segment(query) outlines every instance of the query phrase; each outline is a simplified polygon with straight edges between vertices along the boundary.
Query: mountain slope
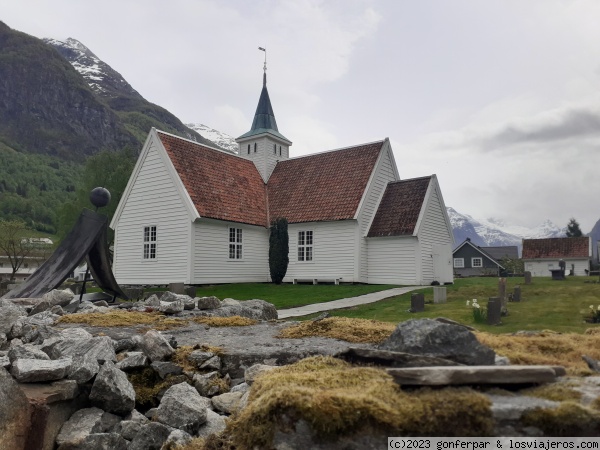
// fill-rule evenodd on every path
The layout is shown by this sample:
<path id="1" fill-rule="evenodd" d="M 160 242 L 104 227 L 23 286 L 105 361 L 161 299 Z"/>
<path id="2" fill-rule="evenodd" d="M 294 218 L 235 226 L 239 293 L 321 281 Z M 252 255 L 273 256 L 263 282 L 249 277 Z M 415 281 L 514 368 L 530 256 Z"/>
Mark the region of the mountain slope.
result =
<path id="1" fill-rule="evenodd" d="M 239 152 L 239 145 L 236 143 L 234 138 L 226 134 L 207 126 L 200 123 L 187 123 L 186 126 L 197 132 L 202 136 L 207 139 L 213 142 L 222 148 L 236 154 Z"/>
<path id="2" fill-rule="evenodd" d="M 70 38 L 63 41 L 47 38 L 43 41 L 56 49 L 87 82 L 89 86 L 121 119 L 126 128 L 138 141 L 140 145 L 144 142 L 149 130 L 153 127 L 181 136 L 194 141 L 213 146 L 214 143 L 187 127 L 176 117 L 165 109 L 146 100 L 116 71 L 110 66 L 101 60 L 89 49 L 76 39 Z"/>

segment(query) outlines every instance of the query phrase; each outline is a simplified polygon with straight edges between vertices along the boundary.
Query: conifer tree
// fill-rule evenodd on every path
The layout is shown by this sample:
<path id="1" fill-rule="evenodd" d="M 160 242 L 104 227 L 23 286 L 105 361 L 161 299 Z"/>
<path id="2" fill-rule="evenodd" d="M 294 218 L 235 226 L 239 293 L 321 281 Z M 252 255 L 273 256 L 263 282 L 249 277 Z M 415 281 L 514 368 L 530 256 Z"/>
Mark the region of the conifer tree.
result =
<path id="1" fill-rule="evenodd" d="M 571 218 L 567 226 L 566 236 L 569 237 L 581 237 L 583 234 L 578 223 L 575 218 Z"/>
<path id="2" fill-rule="evenodd" d="M 288 255 L 289 251 L 288 222 L 286 218 L 278 218 L 273 220 L 270 227 L 269 248 L 269 263 L 270 275 L 273 283 L 280 284 L 285 276 L 288 267 L 289 259 Z"/>

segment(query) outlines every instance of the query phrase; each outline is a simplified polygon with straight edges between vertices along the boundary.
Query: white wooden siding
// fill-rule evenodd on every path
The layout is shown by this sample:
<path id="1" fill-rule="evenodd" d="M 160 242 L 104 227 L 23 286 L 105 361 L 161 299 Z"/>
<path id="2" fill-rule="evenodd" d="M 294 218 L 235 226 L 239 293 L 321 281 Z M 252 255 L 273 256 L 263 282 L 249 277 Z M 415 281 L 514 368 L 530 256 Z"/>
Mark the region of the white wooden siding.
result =
<path id="1" fill-rule="evenodd" d="M 550 277 L 551 275 L 550 269 L 559 269 L 559 262 L 558 258 L 553 260 L 549 259 L 545 260 L 524 260 L 524 265 L 525 271 L 530 271 L 534 277 Z M 574 275 L 579 276 L 585 276 L 586 274 L 585 269 L 589 270 L 589 259 L 564 259 L 566 267 L 565 268 L 565 274 L 569 275 L 571 268 L 571 264 L 575 265 Z M 551 263 L 553 267 L 548 267 Z"/>
<path id="2" fill-rule="evenodd" d="M 434 280 L 433 257 L 432 246 L 435 244 L 447 244 L 451 246 L 453 241 L 444 216 L 445 212 L 440 200 L 437 184 L 432 180 L 431 189 L 431 194 L 424 208 L 426 208 L 418 234 L 421 256 L 420 254 L 421 266 L 421 279 L 420 284 L 429 284 Z"/>
<path id="3" fill-rule="evenodd" d="M 164 160 L 159 153 L 156 142 L 153 140 L 149 142 L 149 150 L 141 166 L 140 171 L 124 206 L 116 228 L 114 265 L 113 269 L 118 284 L 165 284 L 173 282 L 189 282 L 189 264 L 191 225 L 188 212 L 172 178 L 164 164 Z M 143 227 L 157 225 L 157 241 L 156 260 L 143 260 Z"/>
<path id="4" fill-rule="evenodd" d="M 389 237 L 367 238 L 368 244 L 368 269 L 369 274 L 368 279 L 368 284 L 393 284 L 412 285 L 419 284 L 420 280 L 418 276 L 418 268 L 415 263 L 418 250 L 417 242 L 417 238 L 412 236 L 403 236 L 401 237 Z"/>
<path id="5" fill-rule="evenodd" d="M 299 224 L 292 224 L 288 225 L 289 243 L 289 264 L 284 282 L 292 282 L 294 278 L 312 279 L 317 278 L 325 279 L 342 278 L 341 282 L 355 282 L 355 266 L 358 262 L 355 257 L 357 221 L 352 220 L 329 222 L 314 222 Z M 313 230 L 313 261 L 298 262 L 298 231 L 308 231 Z"/>
<path id="6" fill-rule="evenodd" d="M 378 209 L 379 203 L 384 193 L 388 183 L 392 181 L 397 181 L 396 172 L 389 153 L 392 150 L 386 145 L 378 162 L 374 170 L 374 175 L 367 190 L 365 198 L 358 215 L 359 229 L 358 255 L 359 263 L 359 282 L 366 282 L 369 276 L 368 257 L 368 248 L 366 236 L 373 218 Z"/>
<path id="7" fill-rule="evenodd" d="M 268 259 L 269 244 L 268 239 L 268 229 L 261 227 L 209 219 L 200 219 L 194 223 L 194 254 L 192 272 L 192 284 L 259 282 L 270 282 Z M 229 227 L 242 228 L 242 260 L 229 259 Z"/>

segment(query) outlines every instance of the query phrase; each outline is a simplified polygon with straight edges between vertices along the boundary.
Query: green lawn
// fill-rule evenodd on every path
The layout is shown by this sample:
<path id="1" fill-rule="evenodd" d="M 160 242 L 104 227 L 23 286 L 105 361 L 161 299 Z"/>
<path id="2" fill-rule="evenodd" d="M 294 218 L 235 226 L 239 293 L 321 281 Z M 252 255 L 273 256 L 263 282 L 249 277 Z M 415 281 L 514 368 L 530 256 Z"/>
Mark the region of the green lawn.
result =
<path id="1" fill-rule="evenodd" d="M 502 318 L 502 324 L 495 326 L 475 323 L 472 314 L 472 308 L 466 306 L 466 301 L 476 298 L 484 309 L 488 298 L 497 295 L 498 278 L 476 278 L 456 279 L 454 285 L 447 286 L 448 301 L 444 304 L 433 304 L 433 291 L 431 287 L 416 291 L 425 293 L 425 311 L 421 313 L 409 313 L 411 293 L 374 303 L 343 310 L 331 311 L 332 316 L 372 319 L 397 323 L 413 318 L 425 318 L 446 317 L 475 327 L 480 330 L 495 333 L 508 333 L 520 330 L 552 330 L 560 332 L 583 332 L 587 328 L 600 326 L 584 322 L 584 315 L 589 314 L 589 305 L 600 306 L 600 284 L 590 282 L 597 281 L 598 277 L 569 277 L 564 281 L 553 281 L 549 277 L 533 278 L 532 285 L 524 285 L 524 278 L 507 278 L 507 292 L 512 292 L 515 285 L 521 285 L 522 303 L 508 303 L 509 315 Z"/>
<path id="2" fill-rule="evenodd" d="M 198 287 L 195 295 L 199 297 L 214 295 L 220 299 L 229 298 L 240 300 L 261 299 L 274 304 L 278 309 L 294 307 L 346 298 L 398 287 L 394 285 L 359 285 L 345 284 L 339 285 L 285 284 L 277 285 L 269 283 L 244 283 L 238 284 L 215 285 Z"/>

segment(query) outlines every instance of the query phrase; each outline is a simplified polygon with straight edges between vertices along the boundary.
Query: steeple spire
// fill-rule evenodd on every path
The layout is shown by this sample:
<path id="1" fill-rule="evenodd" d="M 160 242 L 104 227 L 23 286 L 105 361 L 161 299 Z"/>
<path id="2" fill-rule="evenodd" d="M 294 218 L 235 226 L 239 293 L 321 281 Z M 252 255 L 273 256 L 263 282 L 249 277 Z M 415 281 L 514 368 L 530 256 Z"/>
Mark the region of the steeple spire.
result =
<path id="1" fill-rule="evenodd" d="M 265 53 L 264 65 L 263 68 L 264 73 L 263 74 L 263 87 L 266 87 L 266 78 L 267 62 L 266 49 L 262 47 L 259 47 L 257 48 Z"/>

